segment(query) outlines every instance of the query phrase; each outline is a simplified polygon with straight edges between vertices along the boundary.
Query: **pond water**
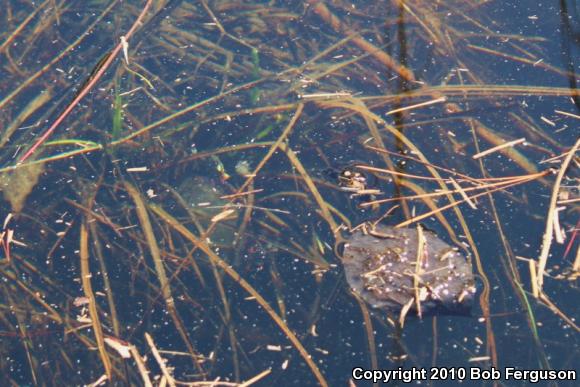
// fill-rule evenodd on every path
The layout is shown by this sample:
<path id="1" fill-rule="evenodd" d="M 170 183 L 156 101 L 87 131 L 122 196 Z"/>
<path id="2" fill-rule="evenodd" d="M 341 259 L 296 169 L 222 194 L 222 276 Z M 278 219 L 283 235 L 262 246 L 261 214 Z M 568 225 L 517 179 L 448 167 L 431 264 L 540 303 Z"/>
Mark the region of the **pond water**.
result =
<path id="1" fill-rule="evenodd" d="M 538 379 L 541 385 L 576 385 L 580 366 L 579 303 L 579 128 L 580 16 L 576 2 L 456 1 L 174 1 L 42 1 L 6 0 L 0 13 L 0 176 L 2 233 L 0 255 L 0 373 L 10 385 L 75 385 L 86 384 L 151 385 L 212 382 L 216 385 L 371 385 L 369 370 L 391 384 L 451 385 L 460 382 L 478 385 L 523 385 Z M 475 292 L 469 314 L 417 313 L 416 308 L 441 278 L 429 280 L 395 266 L 411 279 L 401 282 L 411 312 L 405 316 L 400 307 L 374 308 L 370 290 L 389 300 L 379 276 L 371 283 L 354 285 L 345 266 L 353 250 L 343 249 L 364 222 L 384 232 L 403 229 L 427 234 L 424 259 L 450 260 L 445 253 L 429 257 L 430 248 L 449 249 L 468 264 L 460 270 Z M 414 237 L 409 256 L 421 250 Z"/>

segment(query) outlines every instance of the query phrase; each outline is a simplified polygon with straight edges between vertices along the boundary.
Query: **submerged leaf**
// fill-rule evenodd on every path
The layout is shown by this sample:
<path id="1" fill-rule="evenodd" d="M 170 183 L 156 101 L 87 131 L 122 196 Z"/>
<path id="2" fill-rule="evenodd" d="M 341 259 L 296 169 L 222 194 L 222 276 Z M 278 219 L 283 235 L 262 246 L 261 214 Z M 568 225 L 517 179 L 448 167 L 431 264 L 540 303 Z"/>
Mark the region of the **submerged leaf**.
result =
<path id="1" fill-rule="evenodd" d="M 17 213 L 21 211 L 28 196 L 38 181 L 39 177 L 44 170 L 44 164 L 40 163 L 21 167 L 13 171 L 0 173 L 0 189 L 2 190 L 4 197 L 10 204 L 13 212 Z"/>

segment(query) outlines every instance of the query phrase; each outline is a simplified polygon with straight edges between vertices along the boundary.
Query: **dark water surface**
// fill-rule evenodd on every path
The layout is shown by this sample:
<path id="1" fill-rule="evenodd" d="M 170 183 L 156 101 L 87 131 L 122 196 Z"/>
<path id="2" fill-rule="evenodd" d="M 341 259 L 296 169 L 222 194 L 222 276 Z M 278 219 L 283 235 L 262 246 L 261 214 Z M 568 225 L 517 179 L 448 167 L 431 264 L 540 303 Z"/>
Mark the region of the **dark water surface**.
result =
<path id="1" fill-rule="evenodd" d="M 579 371 L 579 218 L 579 158 L 566 156 L 579 140 L 580 9 L 574 1 L 523 2 L 509 1 L 277 1 L 259 2 L 195 1 L 7 1 L 0 2 L 0 173 L 2 237 L 0 268 L 0 373 L 8 385 L 77 385 L 94 383 L 108 373 L 113 385 L 164 383 L 152 345 L 166 361 L 165 378 L 186 383 L 213 381 L 238 384 L 260 375 L 257 385 L 370 385 L 370 381 L 356 380 L 366 370 L 384 370 L 391 384 L 453 385 L 458 382 L 491 386 L 495 381 L 476 379 L 478 370 L 495 370 L 499 385 L 524 385 L 539 377 L 561 378 L 565 374 L 515 373 L 510 370 Z M 350 291 L 340 256 L 348 230 L 364 222 L 423 229 L 460 250 L 473 268 L 476 292 L 470 315 L 400 316 L 399 311 L 375 309 Z M 546 226 L 555 230 L 544 271 L 539 263 Z M 23 157 L 69 106 L 73 107 L 35 151 Z M 557 194 L 557 225 L 548 219 L 552 195 Z M 545 272 L 539 298 L 534 297 L 537 271 Z M 539 380 L 540 385 L 576 385 L 579 381 Z M 479 153 L 510 142 L 515 145 L 473 158 Z M 95 78 L 96 82 L 79 102 L 75 98 Z M 135 33 L 127 34 L 143 11 Z M 130 348 L 134 351 L 123 359 L 121 351 Z"/>

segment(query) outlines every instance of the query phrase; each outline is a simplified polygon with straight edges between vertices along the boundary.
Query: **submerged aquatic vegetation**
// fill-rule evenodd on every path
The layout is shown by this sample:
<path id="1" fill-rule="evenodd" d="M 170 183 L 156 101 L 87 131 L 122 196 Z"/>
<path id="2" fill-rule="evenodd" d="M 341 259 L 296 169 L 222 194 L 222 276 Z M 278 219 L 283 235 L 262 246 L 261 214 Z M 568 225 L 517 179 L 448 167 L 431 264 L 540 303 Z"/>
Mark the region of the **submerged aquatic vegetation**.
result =
<path id="1" fill-rule="evenodd" d="M 501 2 L 345 2 L 305 1 L 251 2 L 204 1 L 116 2 L 4 2 L 0 22 L 0 111 L 2 176 L 15 176 L 36 168 L 38 172 L 21 180 L 3 178 L 3 214 L 14 213 L 2 227 L 0 273 L 0 372 L 13 384 L 86 384 L 107 379 L 129 384 L 193 384 L 218 379 L 246 386 L 262 378 L 271 385 L 291 376 L 303 384 L 344 384 L 351 376 L 344 370 L 368 363 L 369 367 L 465 365 L 468 357 L 483 367 L 509 364 L 524 368 L 566 369 L 578 354 L 578 205 L 578 95 L 574 67 L 552 55 L 556 38 L 535 33 L 536 17 L 505 17 L 495 12 Z M 352 249 L 336 255 L 334 246 L 346 240 L 366 246 L 378 236 L 343 234 L 364 221 L 383 234 L 418 235 L 410 244 L 414 272 L 403 272 L 406 298 L 387 308 L 417 312 L 423 318 L 394 321 L 350 292 L 353 280 Z M 420 252 L 448 248 L 443 239 L 469 253 L 480 290 L 473 296 L 470 266 L 453 254 L 463 281 L 453 295 L 465 302 L 477 299 L 471 317 L 427 316 L 439 277 L 425 281 Z M 382 275 L 355 289 L 370 303 L 393 299 L 394 293 L 364 294 Z M 556 29 L 559 16 L 541 14 Z M 337 181 L 324 173 L 330 169 L 342 172 Z M 515 344 L 523 351 L 522 359 L 512 354 Z"/>

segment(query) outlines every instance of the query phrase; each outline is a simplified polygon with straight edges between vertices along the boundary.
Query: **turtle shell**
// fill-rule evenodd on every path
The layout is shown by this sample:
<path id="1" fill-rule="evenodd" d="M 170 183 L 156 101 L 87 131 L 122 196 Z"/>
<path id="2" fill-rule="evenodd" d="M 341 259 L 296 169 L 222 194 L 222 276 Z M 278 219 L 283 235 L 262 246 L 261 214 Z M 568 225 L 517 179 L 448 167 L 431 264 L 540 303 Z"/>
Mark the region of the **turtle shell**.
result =
<path id="1" fill-rule="evenodd" d="M 429 231 L 423 231 L 422 255 L 418 255 L 419 243 L 419 230 L 415 228 L 398 228 L 377 224 L 370 233 L 359 230 L 351 234 L 344 245 L 343 260 L 347 282 L 354 291 L 371 306 L 392 313 L 399 313 L 406 304 L 412 303 L 409 313 L 417 314 L 417 297 L 420 299 L 421 315 L 452 314 L 469 315 L 475 292 L 471 263 L 456 248 L 449 245 Z"/>

